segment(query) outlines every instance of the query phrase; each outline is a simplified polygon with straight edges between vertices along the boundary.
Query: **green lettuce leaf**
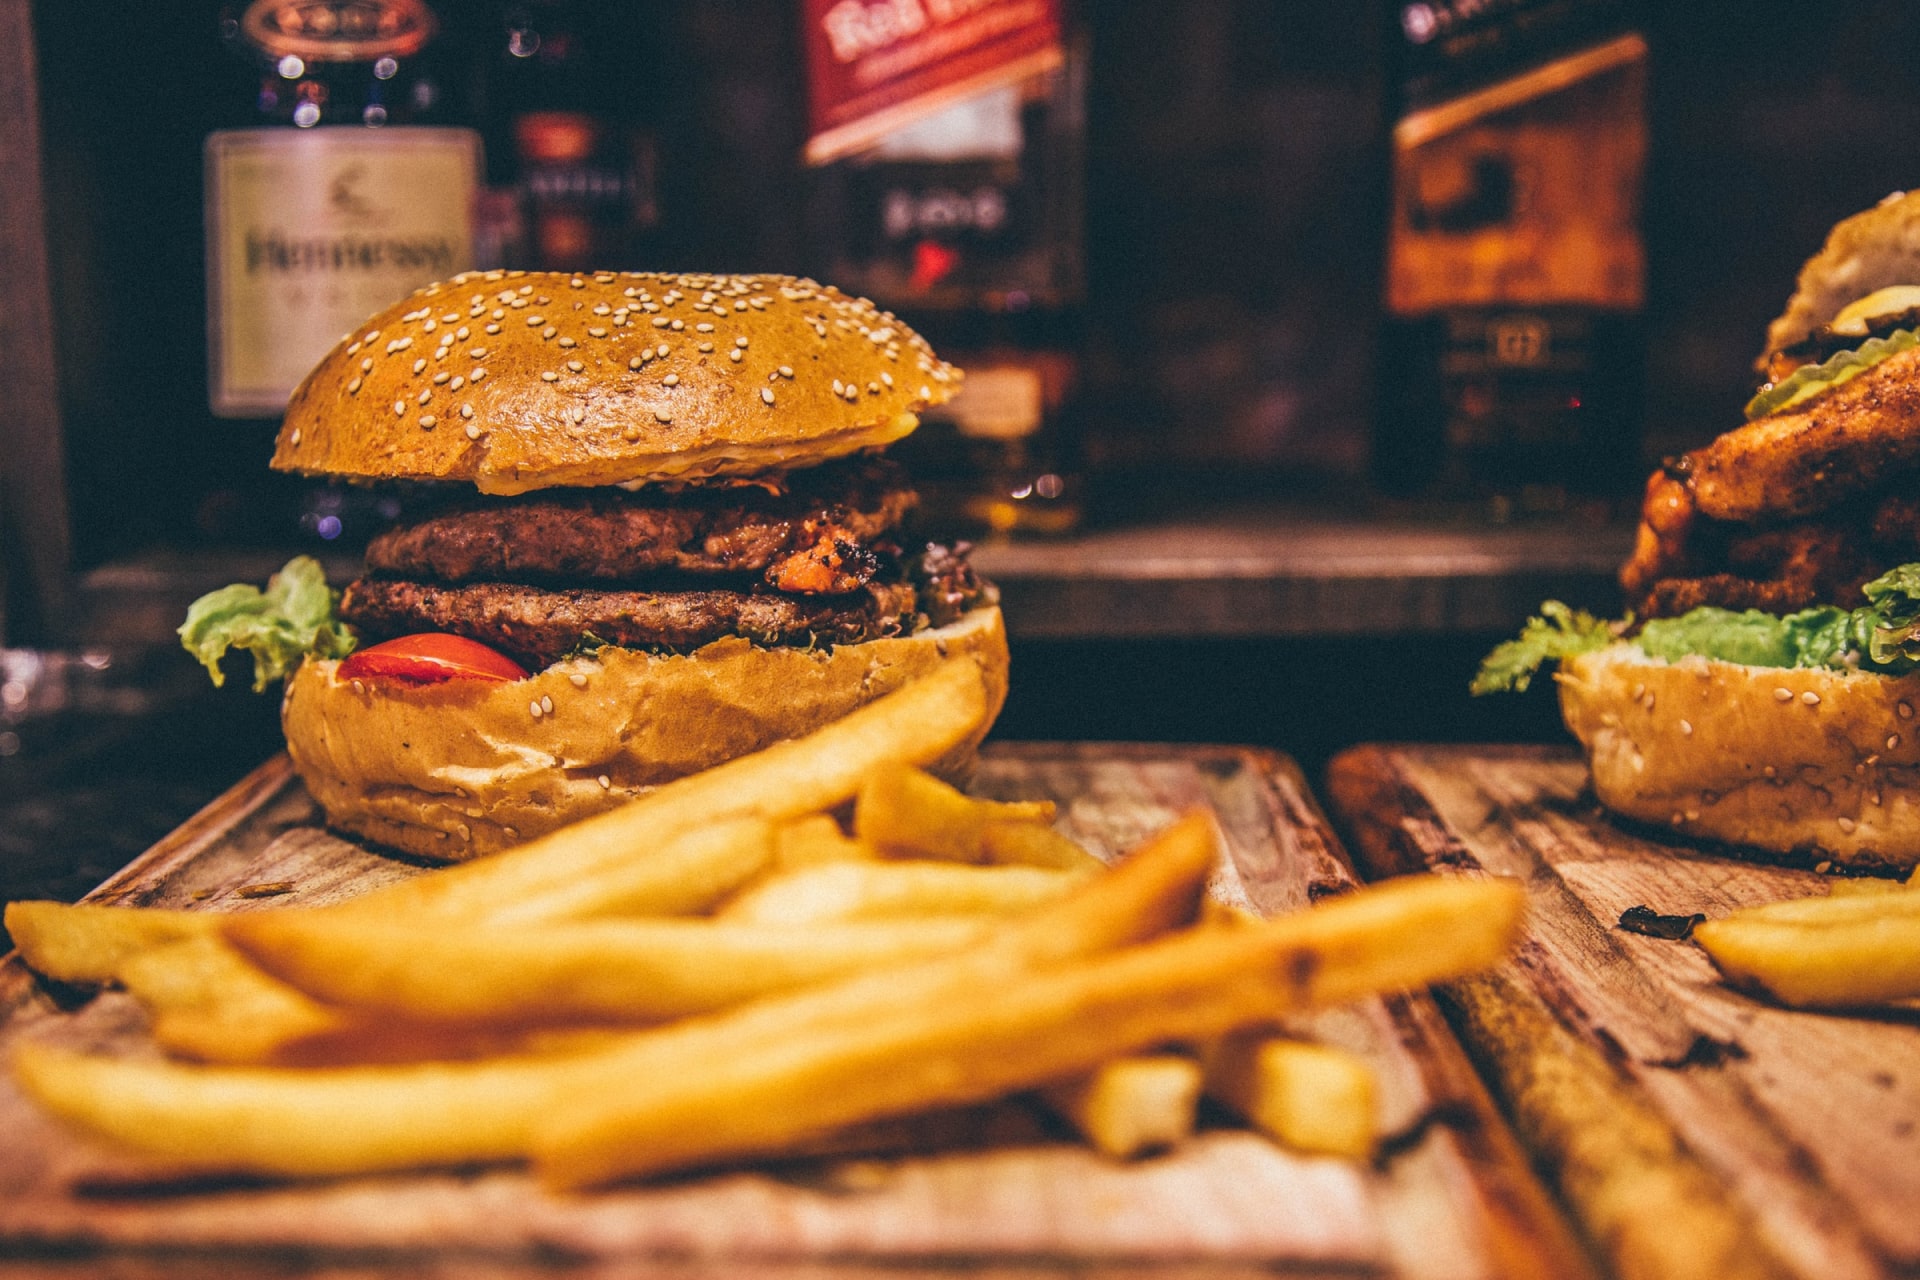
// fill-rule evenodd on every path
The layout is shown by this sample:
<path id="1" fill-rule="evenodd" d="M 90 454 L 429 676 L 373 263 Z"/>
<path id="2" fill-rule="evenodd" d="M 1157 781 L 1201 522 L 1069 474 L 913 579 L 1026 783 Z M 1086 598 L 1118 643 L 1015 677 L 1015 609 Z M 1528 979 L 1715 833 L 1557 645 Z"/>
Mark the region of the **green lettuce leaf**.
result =
<path id="1" fill-rule="evenodd" d="M 272 680 L 283 678 L 304 657 L 338 658 L 350 653 L 357 643 L 352 633 L 333 613 L 338 596 L 328 588 L 322 566 L 309 556 L 294 558 L 270 578 L 265 591 L 246 584 L 230 585 L 196 599 L 178 631 L 183 647 L 206 667 L 216 687 L 225 683 L 220 663 L 230 648 L 249 651 L 254 661 L 254 691 L 263 691 Z"/>
<path id="2" fill-rule="evenodd" d="M 1864 586 L 1867 604 L 1854 610 L 1820 606 L 1785 615 L 1702 607 L 1675 618 L 1649 621 L 1628 639 L 1650 656 L 1670 662 L 1693 656 L 1759 667 L 1858 669 L 1899 676 L 1920 669 L 1920 562 L 1897 567 Z M 1525 690 L 1540 665 L 1599 648 L 1630 631 L 1630 622 L 1606 623 L 1552 600 L 1542 606 L 1542 617 L 1530 619 L 1519 637 L 1500 646 L 1486 659 L 1471 687 L 1474 694 Z"/>
<path id="3" fill-rule="evenodd" d="M 1499 645 L 1483 662 L 1470 687 L 1474 695 L 1501 692 L 1525 692 L 1540 666 L 1582 653 L 1598 650 L 1613 642 L 1616 637 L 1611 624 L 1583 611 L 1574 611 L 1561 602 L 1549 600 L 1541 606 L 1541 614 L 1528 620 L 1519 637 Z"/>

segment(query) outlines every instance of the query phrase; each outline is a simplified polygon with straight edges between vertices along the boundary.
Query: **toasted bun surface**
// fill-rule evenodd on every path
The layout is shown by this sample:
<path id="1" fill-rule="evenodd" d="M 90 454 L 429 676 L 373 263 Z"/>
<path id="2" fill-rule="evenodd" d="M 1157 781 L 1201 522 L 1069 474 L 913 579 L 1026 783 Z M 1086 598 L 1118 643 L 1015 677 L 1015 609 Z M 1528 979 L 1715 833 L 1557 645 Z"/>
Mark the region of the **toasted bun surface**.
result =
<path id="1" fill-rule="evenodd" d="M 520 682 L 453 681 L 427 687 L 341 681 L 336 661 L 305 661 L 288 682 L 281 719 L 291 757 L 331 825 L 417 856 L 453 862 L 492 853 L 620 803 L 659 784 L 816 729 L 950 660 L 976 661 L 987 677 L 990 711 L 967 747 L 939 767 L 950 776 L 963 776 L 1006 695 L 1008 656 L 1001 614 L 992 607 L 975 610 L 948 627 L 828 649 L 758 648 L 741 638 L 718 641 L 685 656 L 661 656 L 609 646 L 598 655 L 560 662 Z"/>
<path id="2" fill-rule="evenodd" d="M 1920 284 L 1920 191 L 1892 193 L 1873 208 L 1847 218 L 1833 227 L 1823 248 L 1803 265 L 1797 280 L 1797 286 L 1783 313 L 1768 326 L 1767 353 L 1777 352 L 1809 336 L 1816 329 L 1830 322 L 1845 305 L 1886 286 Z"/>
<path id="3" fill-rule="evenodd" d="M 1624 643 L 1564 661 L 1557 681 L 1565 723 L 1587 750 L 1596 794 L 1604 806 L 1626 816 L 1702 837 L 1785 856 L 1871 868 L 1911 868 L 1920 855 L 1920 676 L 1890 677 L 1871 673 L 1751 667 L 1694 657 L 1668 664 Z"/>
<path id="4" fill-rule="evenodd" d="M 960 377 L 912 330 L 866 301 L 808 281 L 779 276 L 487 272 L 464 274 L 419 290 L 346 335 L 295 390 L 271 460 L 277 470 L 350 477 L 469 481 L 486 493 L 749 474 L 807 465 L 897 439 L 915 428 L 919 408 L 949 399 Z"/>

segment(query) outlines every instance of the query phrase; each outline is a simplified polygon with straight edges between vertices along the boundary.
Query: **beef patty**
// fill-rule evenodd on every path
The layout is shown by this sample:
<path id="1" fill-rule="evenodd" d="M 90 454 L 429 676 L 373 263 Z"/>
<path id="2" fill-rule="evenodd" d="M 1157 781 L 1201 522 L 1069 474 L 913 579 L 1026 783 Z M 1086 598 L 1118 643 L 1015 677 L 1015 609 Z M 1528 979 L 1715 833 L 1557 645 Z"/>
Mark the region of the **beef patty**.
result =
<path id="1" fill-rule="evenodd" d="M 687 651 L 731 634 L 762 644 L 856 643 L 912 630 L 917 612 L 916 589 L 912 583 L 872 584 L 850 595 L 815 596 L 719 589 L 668 591 L 553 589 L 498 583 L 449 585 L 364 577 L 347 587 L 339 611 L 369 641 L 428 631 L 449 632 L 488 644 L 537 671 L 580 646 L 585 635 L 626 647 Z"/>
<path id="2" fill-rule="evenodd" d="M 382 533 L 368 547 L 367 564 L 377 575 L 442 582 L 633 583 L 650 574 L 758 574 L 770 585 L 786 591 L 852 591 L 871 580 L 878 566 L 867 545 L 897 529 L 917 499 L 897 465 L 876 457 L 791 473 L 778 493 L 755 486 L 690 488 L 677 494 L 596 489 L 569 491 L 544 490 L 521 498 L 469 502 Z M 823 555 L 833 561 L 831 574 L 817 569 Z"/>

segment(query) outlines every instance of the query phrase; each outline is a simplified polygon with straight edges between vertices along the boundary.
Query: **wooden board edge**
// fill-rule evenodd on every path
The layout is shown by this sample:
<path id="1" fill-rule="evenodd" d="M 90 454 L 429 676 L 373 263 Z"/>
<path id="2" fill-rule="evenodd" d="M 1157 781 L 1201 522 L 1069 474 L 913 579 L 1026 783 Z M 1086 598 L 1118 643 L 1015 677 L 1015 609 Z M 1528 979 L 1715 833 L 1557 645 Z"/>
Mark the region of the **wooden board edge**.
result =
<path id="1" fill-rule="evenodd" d="M 1791 1273 L 1760 1243 L 1752 1216 L 1689 1149 L 1639 1087 L 1595 1049 L 1566 1028 L 1543 998 L 1528 988 L 1513 962 L 1494 973 L 1437 987 L 1439 1006 L 1526 1148 L 1595 1253 L 1624 1280 L 1781 1279 Z M 1363 870 L 1379 879 L 1439 867 L 1474 869 L 1478 865 L 1399 768 L 1395 747 L 1369 743 L 1343 752 L 1329 761 L 1326 793 Z"/>
<path id="2" fill-rule="evenodd" d="M 291 759 L 283 752 L 269 758 L 83 897 L 82 901 L 109 904 L 140 887 L 157 883 L 186 865 L 279 793 L 294 776 Z"/>
<path id="3" fill-rule="evenodd" d="M 1483 1200 L 1488 1256 L 1495 1275 L 1520 1280 L 1549 1276 L 1596 1280 L 1601 1273 L 1557 1203 L 1531 1167 L 1526 1154 L 1431 996 L 1419 991 L 1389 997 L 1386 1004 L 1398 1035 L 1407 1043 L 1433 1104 L 1431 1115 L 1445 1120 L 1474 1172 L 1475 1187 Z M 1323 830 L 1329 850 L 1361 884 L 1366 879 L 1295 760 L 1281 752 L 1259 748 L 1234 749 L 1258 765 L 1269 778 L 1284 779 Z"/>

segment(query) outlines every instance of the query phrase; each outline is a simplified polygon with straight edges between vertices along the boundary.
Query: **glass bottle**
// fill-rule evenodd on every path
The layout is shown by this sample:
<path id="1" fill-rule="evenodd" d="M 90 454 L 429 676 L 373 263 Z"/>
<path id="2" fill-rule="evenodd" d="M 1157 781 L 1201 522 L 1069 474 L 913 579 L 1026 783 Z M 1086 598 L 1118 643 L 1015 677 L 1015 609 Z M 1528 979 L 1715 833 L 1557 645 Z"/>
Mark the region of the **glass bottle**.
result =
<path id="1" fill-rule="evenodd" d="M 1580 508 L 1601 512 L 1637 486 L 1644 296 L 1640 203 L 1647 147 L 1647 49 L 1631 4 L 1616 0 L 1515 0 L 1492 6 L 1460 0 L 1415 0 L 1397 6 L 1399 108 L 1393 135 L 1393 176 L 1374 454 L 1375 478 L 1386 493 L 1485 502 L 1497 517 Z"/>

